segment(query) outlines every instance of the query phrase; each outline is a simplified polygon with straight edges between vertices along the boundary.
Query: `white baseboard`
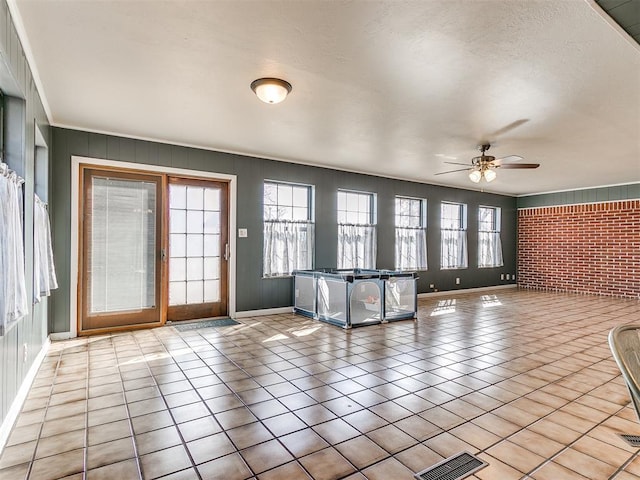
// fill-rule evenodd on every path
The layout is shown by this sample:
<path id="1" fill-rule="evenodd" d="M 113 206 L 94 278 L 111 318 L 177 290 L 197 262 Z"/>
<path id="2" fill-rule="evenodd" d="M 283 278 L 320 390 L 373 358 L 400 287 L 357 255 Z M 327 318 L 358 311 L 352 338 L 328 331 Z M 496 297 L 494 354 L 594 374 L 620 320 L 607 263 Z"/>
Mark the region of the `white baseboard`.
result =
<path id="1" fill-rule="evenodd" d="M 15 397 L 0 427 L 0 455 L 1 455 L 13 426 L 21 410 L 25 400 L 42 362 L 50 346 L 50 341 L 47 337 L 40 351 L 34 360 Z"/>
<path id="2" fill-rule="evenodd" d="M 506 285 L 500 285 L 494 286 L 463 289 L 445 291 L 441 291 L 424 293 L 419 293 L 418 298 L 438 297 L 443 296 L 449 296 L 459 294 L 463 294 L 480 292 L 487 291 L 509 289 L 513 288 L 517 288 L 517 284 L 510 284 Z"/>
<path id="3" fill-rule="evenodd" d="M 66 331 L 68 332 L 64 332 L 52 333 L 49 336 L 52 341 L 67 340 L 75 337 L 76 336 L 71 334 L 73 333 Z"/>
<path id="4" fill-rule="evenodd" d="M 280 314 L 285 314 L 293 312 L 293 307 L 292 306 L 288 307 L 281 307 L 277 308 L 265 309 L 246 311 L 237 311 L 233 318 L 247 318 L 257 316 L 262 316 Z"/>
<path id="5" fill-rule="evenodd" d="M 443 296 L 448 296 L 458 294 L 462 294 L 505 289 L 517 288 L 517 284 L 510 284 L 504 285 L 453 290 L 424 293 L 417 294 L 418 298 L 423 298 Z M 293 306 L 290 307 L 284 307 L 246 311 L 241 311 L 237 312 L 232 316 L 236 319 L 271 315 L 293 313 Z"/>

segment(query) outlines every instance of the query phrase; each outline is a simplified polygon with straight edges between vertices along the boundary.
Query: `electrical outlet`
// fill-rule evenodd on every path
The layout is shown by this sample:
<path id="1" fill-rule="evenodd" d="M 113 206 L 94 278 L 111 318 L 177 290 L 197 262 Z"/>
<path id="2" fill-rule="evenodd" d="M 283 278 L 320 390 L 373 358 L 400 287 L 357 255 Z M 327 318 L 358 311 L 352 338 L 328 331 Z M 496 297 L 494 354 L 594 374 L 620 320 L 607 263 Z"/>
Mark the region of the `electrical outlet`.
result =
<path id="1" fill-rule="evenodd" d="M 509 280 L 510 278 L 510 274 L 507 273 L 506 276 L 506 280 Z"/>
<path id="2" fill-rule="evenodd" d="M 500 277 L 501 280 L 504 280 L 505 278 L 505 276 L 503 272 Z"/>
<path id="3" fill-rule="evenodd" d="M 238 231 L 238 237 L 241 238 L 247 238 L 248 236 L 248 232 L 246 228 L 239 228 Z"/>
<path id="4" fill-rule="evenodd" d="M 24 343 L 23 346 L 23 363 L 26 363 L 28 359 L 28 347 L 26 343 Z"/>
<path id="5" fill-rule="evenodd" d="M 456 282 L 455 280 L 456 285 L 459 285 L 460 283 L 460 278 L 458 277 L 456 277 Z"/>
<path id="6" fill-rule="evenodd" d="M 513 281 L 517 280 L 516 279 L 516 275 L 514 274 L 511 275 Z"/>

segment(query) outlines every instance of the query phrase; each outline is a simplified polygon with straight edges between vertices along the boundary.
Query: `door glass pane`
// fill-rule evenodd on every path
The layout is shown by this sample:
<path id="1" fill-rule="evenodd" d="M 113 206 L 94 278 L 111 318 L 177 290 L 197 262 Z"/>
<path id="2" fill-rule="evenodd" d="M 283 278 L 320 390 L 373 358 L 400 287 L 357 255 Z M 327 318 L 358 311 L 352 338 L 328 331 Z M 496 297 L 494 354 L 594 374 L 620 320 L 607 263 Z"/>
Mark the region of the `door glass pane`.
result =
<path id="1" fill-rule="evenodd" d="M 172 280 L 177 281 L 182 281 L 186 280 L 186 258 L 171 258 L 170 260 L 169 267 L 172 273 Z"/>
<path id="2" fill-rule="evenodd" d="M 203 257 L 203 240 L 204 236 L 199 234 L 187 234 L 187 257 Z"/>
<path id="3" fill-rule="evenodd" d="M 220 301 L 220 280 L 204 280 L 204 302 L 216 302 Z"/>
<path id="4" fill-rule="evenodd" d="M 220 190 L 212 188 L 206 188 L 204 192 L 204 209 L 211 211 L 220 211 Z"/>
<path id="5" fill-rule="evenodd" d="M 187 283 L 187 295 L 186 304 L 194 304 L 203 303 L 203 281 L 191 281 Z"/>
<path id="6" fill-rule="evenodd" d="M 156 183 L 125 179 L 93 177 L 91 192 L 91 229 L 89 233 L 91 240 L 87 250 L 89 265 L 89 282 L 88 311 L 92 314 L 138 310 L 155 307 L 156 246 Z"/>
<path id="7" fill-rule="evenodd" d="M 204 235 L 204 256 L 220 256 L 220 235 Z"/>
<path id="8" fill-rule="evenodd" d="M 187 213 L 187 233 L 203 233 L 204 226 L 203 223 L 203 210 L 198 211 L 194 211 L 188 210 Z"/>
<path id="9" fill-rule="evenodd" d="M 182 234 L 170 234 L 170 248 L 173 253 L 175 257 L 182 257 L 186 256 L 186 235 Z"/>
<path id="10" fill-rule="evenodd" d="M 169 272 L 169 305 L 173 306 L 213 302 L 220 302 L 221 254 L 220 242 L 221 224 L 221 195 L 220 188 L 169 184 L 170 199 L 170 241 L 169 255 L 170 259 Z"/>
<path id="11" fill-rule="evenodd" d="M 203 280 L 203 258 L 187 258 L 187 280 Z"/>
<path id="12" fill-rule="evenodd" d="M 186 282 L 169 282 L 169 302 L 173 304 L 186 304 Z"/>

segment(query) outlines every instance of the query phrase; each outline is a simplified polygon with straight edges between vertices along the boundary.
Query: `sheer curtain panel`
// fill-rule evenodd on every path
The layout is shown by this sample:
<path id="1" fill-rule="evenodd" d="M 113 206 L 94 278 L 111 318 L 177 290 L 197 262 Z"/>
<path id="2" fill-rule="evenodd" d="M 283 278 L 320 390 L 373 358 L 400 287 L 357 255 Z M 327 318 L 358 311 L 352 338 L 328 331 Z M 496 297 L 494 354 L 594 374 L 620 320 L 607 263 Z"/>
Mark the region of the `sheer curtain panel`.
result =
<path id="1" fill-rule="evenodd" d="M 0 164 L 0 335 L 4 335 L 17 321 L 28 313 L 28 300 L 26 290 L 24 263 L 22 212 L 21 208 L 23 180 L 10 170 L 6 164 Z"/>
<path id="2" fill-rule="evenodd" d="M 265 277 L 289 275 L 295 270 L 311 269 L 314 243 L 314 226 L 313 222 L 291 221 L 264 221 L 264 250 L 263 255 L 264 263 L 263 268 Z"/>
<path id="3" fill-rule="evenodd" d="M 400 270 L 427 270 L 426 229 L 422 228 L 400 227 L 396 227 L 395 232 L 396 237 L 395 242 L 396 267 Z"/>
<path id="4" fill-rule="evenodd" d="M 33 293 L 34 297 L 34 303 L 39 302 L 42 297 L 49 296 L 51 290 L 58 288 L 57 280 L 54 266 L 51 239 L 50 221 L 46 204 L 36 195 L 34 197 L 34 289 Z"/>
<path id="5" fill-rule="evenodd" d="M 376 261 L 376 225 L 356 225 L 338 224 L 338 269 L 344 269 L 357 268 L 374 269 Z"/>
<path id="6" fill-rule="evenodd" d="M 441 253 L 442 269 L 448 269 L 467 268 L 468 264 L 467 245 L 467 239 L 466 230 L 455 230 L 443 229 L 441 232 Z"/>
<path id="7" fill-rule="evenodd" d="M 478 257 L 478 263 L 479 267 L 494 267 L 503 266 L 503 259 L 500 232 L 490 231 L 480 231 L 479 234 Z"/>

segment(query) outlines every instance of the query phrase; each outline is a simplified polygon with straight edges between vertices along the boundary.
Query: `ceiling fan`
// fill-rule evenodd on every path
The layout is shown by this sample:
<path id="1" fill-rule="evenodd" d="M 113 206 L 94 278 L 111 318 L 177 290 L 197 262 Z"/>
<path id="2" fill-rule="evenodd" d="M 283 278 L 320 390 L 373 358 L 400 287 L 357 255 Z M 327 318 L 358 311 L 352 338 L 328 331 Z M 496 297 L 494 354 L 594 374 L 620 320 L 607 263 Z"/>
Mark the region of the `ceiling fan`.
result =
<path id="1" fill-rule="evenodd" d="M 491 145 L 488 143 L 477 146 L 482 155 L 472 158 L 471 167 L 467 164 L 452 162 L 444 162 L 448 164 L 459 165 L 465 165 L 467 168 L 452 170 L 434 174 L 439 175 L 469 170 L 469 177 L 472 182 L 477 183 L 484 178 L 486 182 L 492 182 L 496 177 L 495 169 L 499 168 L 516 169 L 533 169 L 537 168 L 541 165 L 537 163 L 508 163 L 511 162 L 516 162 L 523 159 L 523 157 L 512 155 L 496 159 L 494 156 L 486 155 Z"/>

